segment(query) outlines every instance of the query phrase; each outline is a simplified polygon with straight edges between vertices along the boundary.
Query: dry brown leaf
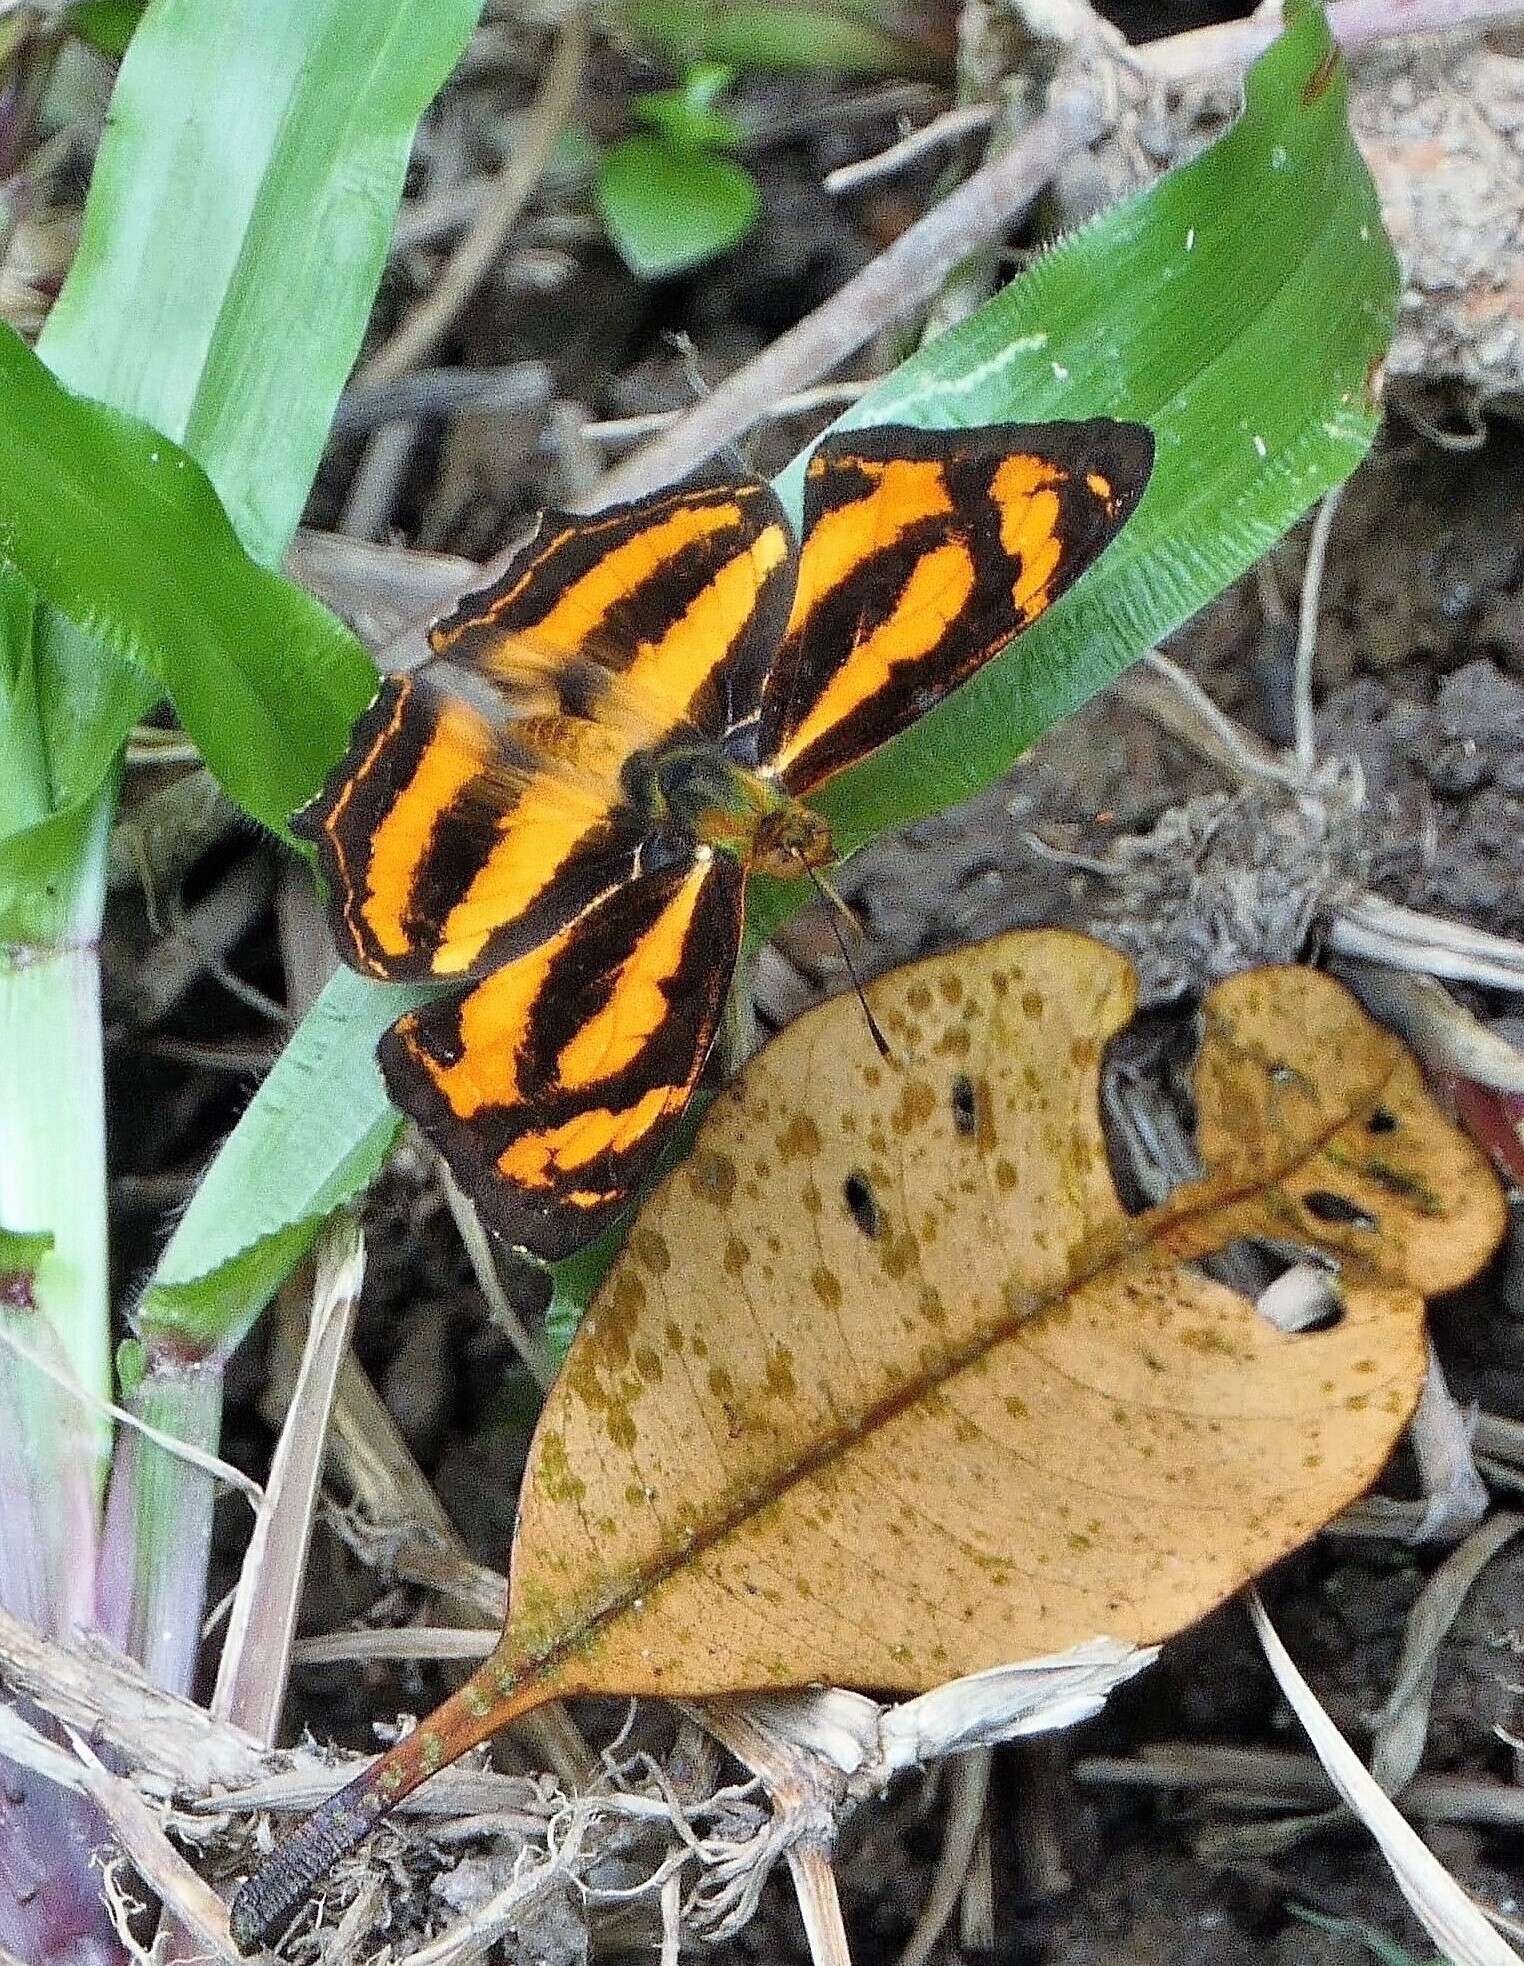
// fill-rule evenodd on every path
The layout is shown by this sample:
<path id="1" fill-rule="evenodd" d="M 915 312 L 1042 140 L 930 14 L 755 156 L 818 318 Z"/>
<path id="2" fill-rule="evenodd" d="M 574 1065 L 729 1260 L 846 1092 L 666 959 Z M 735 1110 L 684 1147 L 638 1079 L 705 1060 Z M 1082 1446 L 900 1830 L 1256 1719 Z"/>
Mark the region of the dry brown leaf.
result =
<path id="1" fill-rule="evenodd" d="M 1103 1635 L 1143 1645 L 1179 1630 L 1309 1536 L 1375 1480 L 1418 1396 L 1426 1365 L 1422 1298 L 1469 1278 L 1501 1235 L 1503 1199 L 1482 1157 L 1430 1102 L 1413 1059 L 1332 980 L 1303 968 L 1254 972 L 1209 997 L 1196 1088 L 1204 1176 L 1153 1211 L 1129 1219 L 1113 1187 L 1097 1109 L 1102 1050 L 1133 1010 L 1134 978 L 1124 958 L 1082 936 L 1018 933 L 881 978 L 869 995 L 900 1063 L 881 1062 L 852 998 L 826 1004 L 785 1030 L 710 1109 L 691 1156 L 652 1197 L 580 1331 L 536 1431 L 521 1498 L 504 1643 L 466 1687 L 308 1825 L 238 1907 L 241 1931 L 266 1931 L 332 1853 L 428 1772 L 541 1700 L 584 1692 L 699 1695 L 824 1682 L 904 1693 Z M 1284 1336 L 1192 1262 L 1247 1233 L 1315 1244 L 1343 1263 L 1345 1315 L 1332 1330 Z"/>

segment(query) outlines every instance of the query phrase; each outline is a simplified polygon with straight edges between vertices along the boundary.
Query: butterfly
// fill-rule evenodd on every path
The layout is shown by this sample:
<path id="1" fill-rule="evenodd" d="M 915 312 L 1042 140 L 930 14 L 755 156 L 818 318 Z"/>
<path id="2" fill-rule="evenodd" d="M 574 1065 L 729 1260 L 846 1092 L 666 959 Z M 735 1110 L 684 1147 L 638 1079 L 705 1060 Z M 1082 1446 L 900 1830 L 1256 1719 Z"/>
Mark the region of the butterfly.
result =
<path id="1" fill-rule="evenodd" d="M 716 1041 L 741 945 L 748 873 L 801 876 L 834 858 L 828 823 L 805 797 L 908 726 L 1039 618 L 1114 539 L 1138 504 L 1153 465 L 1153 437 L 1139 424 L 1098 420 L 932 432 L 892 426 L 826 435 L 807 462 L 799 543 L 775 492 L 759 479 L 704 474 L 588 517 L 547 511 L 499 579 L 464 598 L 428 630 L 431 657 L 417 671 L 386 677 L 322 792 L 292 823 L 316 848 L 341 955 L 367 977 L 443 986 L 384 1033 L 377 1053 L 391 1100 L 433 1141 L 490 1228 L 539 1257 L 559 1259 L 594 1238 L 624 1210 L 670 1144 Z"/>

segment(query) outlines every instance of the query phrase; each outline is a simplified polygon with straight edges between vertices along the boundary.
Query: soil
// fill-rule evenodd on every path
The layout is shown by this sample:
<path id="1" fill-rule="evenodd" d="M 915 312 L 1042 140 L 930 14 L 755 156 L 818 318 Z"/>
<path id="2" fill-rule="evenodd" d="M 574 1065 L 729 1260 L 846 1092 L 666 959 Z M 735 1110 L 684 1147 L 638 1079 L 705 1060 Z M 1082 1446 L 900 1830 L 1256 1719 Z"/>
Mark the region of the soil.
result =
<path id="1" fill-rule="evenodd" d="M 643 287 L 615 259 L 573 188 L 547 193 L 520 227 L 500 273 L 461 317 L 441 359 L 464 370 L 535 359 L 551 366 L 551 408 L 426 425 L 384 518 L 386 539 L 479 558 L 497 549 L 538 505 L 584 492 L 603 461 L 579 425 L 684 403 L 696 377 L 725 375 L 837 287 L 930 200 L 943 159 L 835 202 L 819 188 L 823 173 L 894 139 L 896 115 L 841 117 L 833 84 L 748 81 L 738 99 L 750 127 L 794 133 L 748 143 L 768 217 L 747 247 L 688 279 Z M 1479 448 L 1452 450 L 1397 414 L 1348 492 L 1332 534 L 1316 658 L 1319 748 L 1359 760 L 1369 823 L 1355 850 L 1373 885 L 1395 899 L 1510 935 L 1524 919 L 1524 439 L 1508 421 L 1489 422 Z M 1240 1608 L 1229 1606 L 1168 1648 L 1161 1664 L 1055 1752 L 999 1751 L 987 1819 L 996 1958 L 1018 1966 L 1355 1966 L 1372 1956 L 1360 1927 L 1428 1957 L 1427 1945 L 1363 1832 L 1343 1818 L 1272 1840 L 1273 1811 L 1238 1808 L 1218 1793 L 1097 1784 L 1085 1765 L 1163 1744 L 1303 1750 Z M 1102 855 L 1229 784 L 1114 690 L 1048 736 L 1006 781 L 972 803 L 882 841 L 844 869 L 842 886 L 865 922 L 868 970 L 1018 924 L 1108 925 L 1108 883 L 1052 854 Z M 376 1185 L 365 1212 L 370 1264 L 356 1350 L 452 1519 L 480 1561 L 502 1567 L 537 1395 L 478 1292 L 432 1168 L 406 1148 Z M 115 896 L 107 945 L 118 1276 L 124 1290 L 150 1263 L 165 1221 L 249 1096 L 282 1028 L 182 947 L 175 985 L 146 1009 L 140 973 L 163 930 L 127 885 Z M 1287 1563 L 1264 1585 L 1272 1615 L 1321 1698 L 1359 1744 L 1391 1687 L 1406 1613 L 1444 1550 L 1333 1535 Z M 1523 1540 L 1490 1565 L 1443 1645 L 1423 1771 L 1512 1776 L 1521 1712 Z M 1277 744 L 1288 739 L 1290 653 L 1305 543 L 1300 534 L 1177 637 L 1171 651 L 1242 724 Z M 928 1775 L 861 1810 L 847 1830 L 839 1868 L 858 1966 L 896 1959 L 925 1900 L 941 1841 L 947 1780 Z M 181 900 L 223 922 L 225 968 L 280 1002 L 288 992 L 273 904 L 277 872 L 269 849 L 241 830 L 220 837 L 186 875 Z M 1439 1351 L 1459 1396 L 1524 1420 L 1524 1307 L 1497 1284 L 1501 1270 L 1434 1315 Z M 445 1686 L 433 1669 L 298 1668 L 287 1723 L 328 1740 L 368 1746 L 375 1722 L 424 1709 Z M 425 1600 L 368 1569 L 327 1517 L 318 1529 L 302 1618 L 309 1632 L 413 1616 Z M 425 150 L 479 168 L 491 118 L 526 99 L 525 76 L 458 82 L 433 117 Z M 266 1399 L 271 1317 L 236 1360 L 228 1384 L 226 1453 L 262 1474 L 273 1438 Z M 1432 1844 L 1480 1898 L 1518 1911 L 1517 1839 L 1462 1823 L 1430 1828 Z M 830 927 L 817 911 L 782 937 L 790 981 L 763 1006 L 778 1015 L 843 982 Z M 775 1962 L 808 1958 L 787 1882 L 774 1880 L 752 1925 L 717 1957 Z M 617 131 L 625 96 L 668 77 L 607 51 L 598 58 L 596 125 Z M 335 441 L 308 513 L 314 527 L 339 523 L 364 445 Z M 776 468 L 820 419 L 770 423 L 746 448 L 756 468 Z M 231 1502 L 220 1513 L 211 1601 L 230 1586 L 247 1520 Z M 395 320 L 425 262 L 418 252 L 393 262 L 375 332 Z M 1163 15 L 1137 1 L 1124 24 L 1134 36 L 1211 17 L 1193 2 Z M 937 1957 L 972 1960 L 983 1940 L 954 1919 Z M 1518 1007 L 1502 997 L 1461 992 L 1487 1018 Z M 1284 920 L 1249 958 L 1317 953 L 1275 944 Z M 889 365 L 901 349 L 891 335 L 856 372 Z M 1031 1849 L 1038 1820 L 1057 1826 L 1040 1863 Z M 1399 1455 L 1388 1485 L 1411 1493 L 1414 1472 Z M 1302 1921 L 1298 1907 L 1340 1922 L 1328 1930 Z"/>

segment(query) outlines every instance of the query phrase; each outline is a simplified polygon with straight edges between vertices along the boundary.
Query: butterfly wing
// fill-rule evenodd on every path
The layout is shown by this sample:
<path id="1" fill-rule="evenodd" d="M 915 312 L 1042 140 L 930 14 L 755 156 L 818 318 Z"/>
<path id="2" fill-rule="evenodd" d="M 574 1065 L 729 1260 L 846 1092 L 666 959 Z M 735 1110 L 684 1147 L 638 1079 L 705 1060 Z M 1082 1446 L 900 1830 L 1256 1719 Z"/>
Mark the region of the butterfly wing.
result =
<path id="1" fill-rule="evenodd" d="M 934 432 L 888 427 L 828 435 L 809 459 L 796 593 L 781 653 L 765 688 L 757 753 L 794 795 L 806 792 L 905 728 L 1036 620 L 1115 538 L 1141 498 L 1153 461 L 1153 436 L 1144 426 L 1104 420 Z"/>
<path id="2" fill-rule="evenodd" d="M 436 659 L 411 676 L 390 678 L 356 728 L 346 758 L 294 827 L 315 842 L 334 900 L 335 931 L 346 959 L 369 975 L 407 981 L 482 975 L 554 933 L 633 876 L 653 822 L 646 794 L 652 760 L 674 743 L 712 741 L 756 707 L 787 616 L 794 570 L 794 545 L 777 498 L 765 484 L 694 481 L 589 517 L 547 513 L 498 581 L 467 596 L 429 631 Z"/>
<path id="3" fill-rule="evenodd" d="M 787 620 L 794 585 L 795 551 L 788 524 L 776 495 L 761 481 L 722 482 L 701 477 L 589 516 L 549 512 L 497 582 L 471 595 L 429 632 L 435 651 L 513 685 L 528 647 L 565 664 L 567 713 L 600 720 L 610 700 L 642 704 L 657 735 L 687 727 L 713 742 L 755 710 Z"/>
<path id="4" fill-rule="evenodd" d="M 430 665 L 415 674 L 388 678 L 353 732 L 350 750 L 319 798 L 294 817 L 293 830 L 313 841 L 332 896 L 331 918 L 341 952 L 350 964 L 371 976 L 412 981 L 479 975 L 574 919 L 634 872 L 648 823 L 630 803 L 620 776 L 630 743 L 622 729 L 542 711 L 513 716 L 506 706 L 473 701 Z"/>
<path id="5" fill-rule="evenodd" d="M 461 994 L 442 998 L 403 1017 L 383 1038 L 378 1053 L 390 1095 L 438 1147 L 486 1222 L 505 1238 L 549 1260 L 565 1256 L 600 1232 L 629 1202 L 672 1138 L 714 1043 L 740 944 L 744 875 L 732 857 L 701 850 L 620 886 L 573 924 Z"/>

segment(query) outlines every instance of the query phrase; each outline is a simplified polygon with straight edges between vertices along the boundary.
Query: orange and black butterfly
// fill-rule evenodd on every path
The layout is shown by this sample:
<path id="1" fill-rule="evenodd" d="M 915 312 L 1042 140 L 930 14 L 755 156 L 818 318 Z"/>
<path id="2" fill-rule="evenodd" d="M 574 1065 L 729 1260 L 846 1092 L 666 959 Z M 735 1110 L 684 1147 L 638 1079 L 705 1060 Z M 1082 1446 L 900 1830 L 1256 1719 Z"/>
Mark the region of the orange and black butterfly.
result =
<path id="1" fill-rule="evenodd" d="M 623 1209 L 672 1139 L 716 1036 L 741 943 L 746 873 L 801 874 L 833 858 L 827 822 L 800 799 L 906 727 L 1037 619 L 1113 540 L 1136 506 L 1152 468 L 1153 439 L 1143 426 L 1101 420 L 931 433 L 893 427 L 826 436 L 808 462 L 799 545 L 775 494 L 761 481 L 703 476 L 589 517 L 548 513 L 503 575 L 432 626 L 430 663 L 385 681 L 323 792 L 295 823 L 317 845 L 342 955 L 367 976 L 451 986 L 392 1026 L 378 1048 L 389 1094 L 436 1144 L 487 1222 L 509 1241 L 554 1259 L 589 1241 Z"/>

